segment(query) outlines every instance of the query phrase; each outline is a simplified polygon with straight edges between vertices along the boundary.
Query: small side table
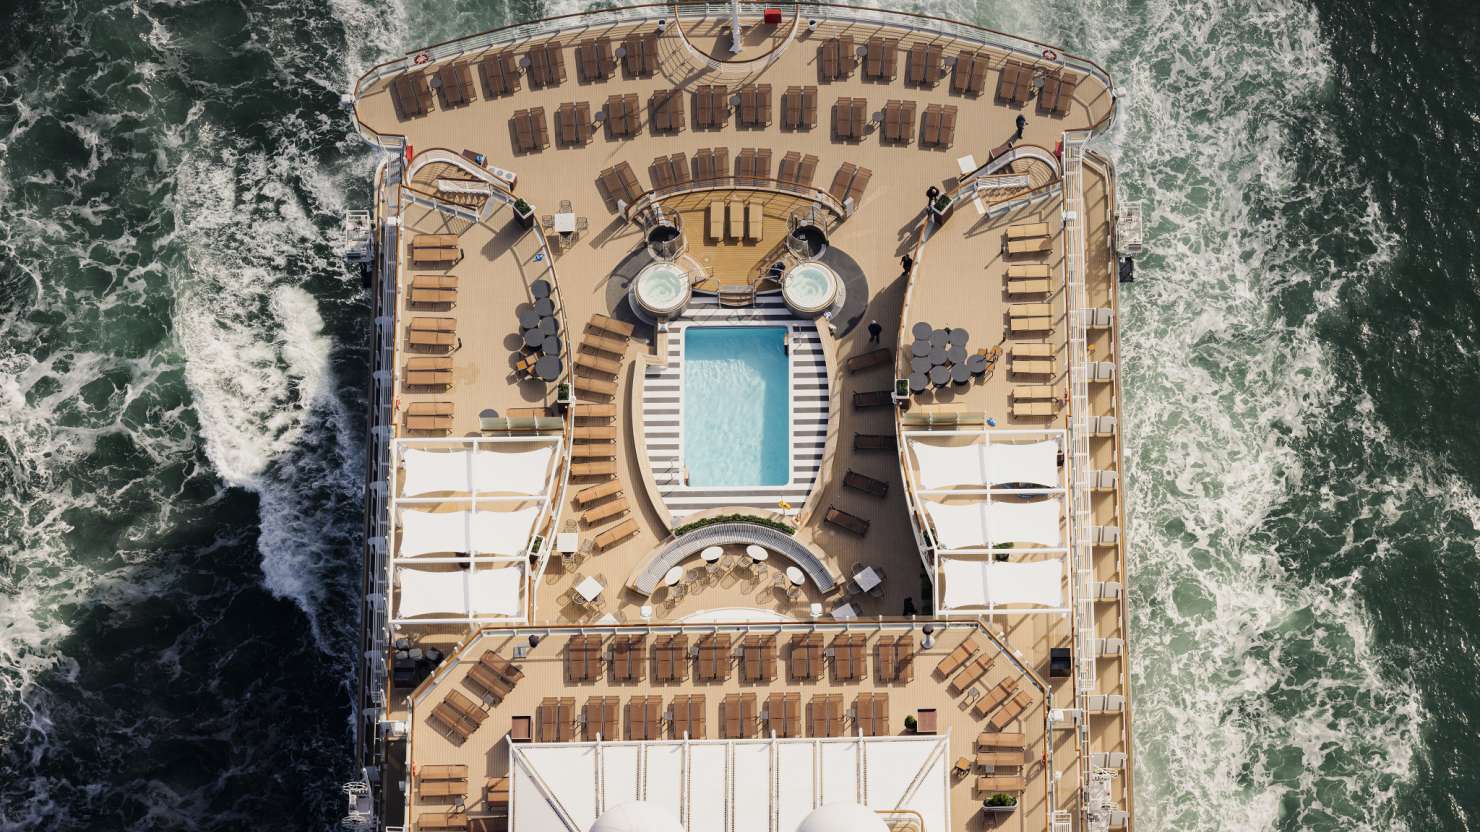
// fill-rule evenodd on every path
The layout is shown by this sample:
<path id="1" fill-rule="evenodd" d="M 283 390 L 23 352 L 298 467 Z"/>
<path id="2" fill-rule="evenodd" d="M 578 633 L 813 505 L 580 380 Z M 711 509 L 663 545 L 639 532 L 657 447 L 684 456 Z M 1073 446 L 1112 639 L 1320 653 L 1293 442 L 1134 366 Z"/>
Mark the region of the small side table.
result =
<path id="1" fill-rule="evenodd" d="M 528 715 L 516 715 L 511 718 L 511 724 L 509 735 L 510 742 L 530 742 L 532 738 L 533 717 Z"/>
<path id="2" fill-rule="evenodd" d="M 937 733 L 937 711 L 933 708 L 922 708 L 917 710 L 916 719 L 917 726 L 916 733 L 922 735 L 932 735 Z"/>

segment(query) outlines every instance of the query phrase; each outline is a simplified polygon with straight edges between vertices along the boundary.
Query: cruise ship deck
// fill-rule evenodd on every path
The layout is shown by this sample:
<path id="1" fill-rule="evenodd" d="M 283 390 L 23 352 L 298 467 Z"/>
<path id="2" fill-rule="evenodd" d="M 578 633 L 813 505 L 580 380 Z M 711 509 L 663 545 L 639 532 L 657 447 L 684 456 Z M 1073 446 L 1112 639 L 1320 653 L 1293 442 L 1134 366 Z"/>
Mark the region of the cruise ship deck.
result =
<path id="1" fill-rule="evenodd" d="M 520 25 L 431 48 L 369 71 L 354 91 L 354 112 L 364 137 L 390 151 L 376 181 L 376 365 L 361 752 L 380 827 L 599 830 L 604 812 L 635 801 L 689 829 L 797 829 L 812 811 L 840 801 L 866 806 L 889 829 L 1106 829 L 1132 826 L 1132 806 L 1116 314 L 1116 203 L 1113 165 L 1085 147 L 1115 114 L 1110 78 L 1092 62 L 1004 34 L 910 15 L 828 6 L 744 7 L 735 53 L 727 7 L 645 6 Z M 696 388 L 701 356 L 686 335 L 712 326 L 779 331 L 785 422 L 780 481 L 703 481 Z"/>

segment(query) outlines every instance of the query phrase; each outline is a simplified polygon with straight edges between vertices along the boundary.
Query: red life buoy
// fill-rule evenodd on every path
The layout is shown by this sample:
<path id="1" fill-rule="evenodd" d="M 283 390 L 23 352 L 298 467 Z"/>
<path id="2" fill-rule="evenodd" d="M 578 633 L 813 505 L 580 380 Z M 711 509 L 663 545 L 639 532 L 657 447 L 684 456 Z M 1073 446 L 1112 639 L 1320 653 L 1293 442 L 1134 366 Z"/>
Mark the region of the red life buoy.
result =
<path id="1" fill-rule="evenodd" d="M 429 54 L 422 52 L 424 53 L 418 53 L 414 58 L 414 63 L 418 65 L 427 64 L 430 60 Z"/>
<path id="2" fill-rule="evenodd" d="M 1047 60 L 1054 61 L 1058 59 L 1057 53 L 1051 49 L 1044 49 L 1042 53 L 1042 57 Z"/>

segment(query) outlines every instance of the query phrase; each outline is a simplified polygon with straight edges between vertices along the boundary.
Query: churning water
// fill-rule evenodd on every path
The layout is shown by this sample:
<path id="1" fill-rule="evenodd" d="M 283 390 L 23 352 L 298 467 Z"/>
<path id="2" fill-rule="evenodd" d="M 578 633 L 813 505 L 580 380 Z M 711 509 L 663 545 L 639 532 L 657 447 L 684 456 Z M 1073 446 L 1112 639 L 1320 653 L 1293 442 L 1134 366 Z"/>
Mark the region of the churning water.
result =
<path id="1" fill-rule="evenodd" d="M 0 570 L 0 830 L 326 828 L 338 817 L 337 784 L 350 778 L 350 719 L 368 307 L 357 277 L 336 259 L 334 234 L 343 209 L 367 205 L 372 156 L 351 132 L 338 98 L 365 67 L 420 44 L 581 6 L 532 2 L 101 2 L 39 0 L 0 11 Z M 1396 4 L 1369 0 L 932 0 L 909 7 L 1021 33 L 1094 57 L 1119 80 L 1121 117 L 1101 148 L 1118 162 L 1124 197 L 1145 201 L 1152 252 L 1122 297 L 1131 530 L 1138 810 L 1142 830 L 1467 829 L 1480 822 L 1477 500 L 1477 243 L 1473 204 L 1480 130 L 1480 11 L 1456 0 Z"/>

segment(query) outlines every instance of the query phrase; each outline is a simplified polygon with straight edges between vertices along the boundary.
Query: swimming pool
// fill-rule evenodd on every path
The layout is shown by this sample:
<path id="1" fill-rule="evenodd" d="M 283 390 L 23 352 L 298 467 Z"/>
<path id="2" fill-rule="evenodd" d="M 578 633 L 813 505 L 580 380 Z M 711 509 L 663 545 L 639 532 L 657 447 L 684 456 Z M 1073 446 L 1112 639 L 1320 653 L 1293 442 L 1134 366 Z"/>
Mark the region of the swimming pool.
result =
<path id="1" fill-rule="evenodd" d="M 683 462 L 690 487 L 785 485 L 790 481 L 790 370 L 782 326 L 687 326 L 684 335 L 682 406 Z"/>

